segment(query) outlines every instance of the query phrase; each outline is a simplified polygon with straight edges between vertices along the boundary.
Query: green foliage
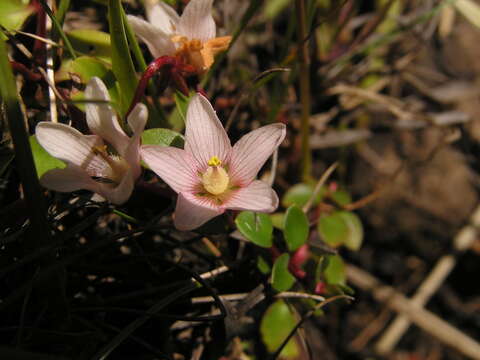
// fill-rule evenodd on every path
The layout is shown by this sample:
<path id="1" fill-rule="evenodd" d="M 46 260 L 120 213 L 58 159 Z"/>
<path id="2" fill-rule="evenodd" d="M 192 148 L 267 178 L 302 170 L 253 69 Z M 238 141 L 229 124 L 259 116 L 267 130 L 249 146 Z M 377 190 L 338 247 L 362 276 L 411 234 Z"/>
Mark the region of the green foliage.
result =
<path id="1" fill-rule="evenodd" d="M 66 33 L 67 37 L 75 50 L 83 54 L 99 58 L 109 63 L 111 62 L 112 52 L 111 40 L 109 34 L 101 31 L 90 29 L 75 29 Z"/>
<path id="2" fill-rule="evenodd" d="M 99 77 L 105 84 L 107 88 L 114 107 L 119 110 L 119 104 L 120 100 L 119 95 L 118 84 L 115 79 L 113 72 L 106 66 L 104 62 L 96 58 L 87 56 L 82 56 L 75 59 L 68 59 L 63 62 L 56 74 L 56 81 L 65 81 L 74 78 L 83 84 L 87 84 L 92 77 Z M 72 93 L 71 100 L 79 102 L 75 105 L 84 111 L 84 104 L 79 103 L 84 100 L 84 91 L 79 91 Z"/>
<path id="3" fill-rule="evenodd" d="M 182 135 L 172 130 L 163 128 L 155 128 L 146 130 L 142 133 L 141 140 L 143 145 L 150 145 L 171 146 L 183 148 L 184 143 L 184 139 Z"/>
<path id="4" fill-rule="evenodd" d="M 281 212 L 277 212 L 279 213 L 270 214 L 270 217 L 272 221 L 273 226 L 278 229 L 281 230 L 283 230 L 284 223 L 285 213 Z"/>
<path id="5" fill-rule="evenodd" d="M 93 77 L 98 77 L 105 83 L 107 87 L 111 87 L 115 81 L 114 76 L 110 69 L 106 67 L 105 63 L 93 57 L 87 56 L 82 56 L 75 59 L 69 59 L 63 62 L 55 77 L 56 81 L 62 81 L 71 80 L 72 76 L 76 75 L 81 83 L 85 84 Z"/>
<path id="6" fill-rule="evenodd" d="M 249 211 L 243 211 L 236 217 L 235 222 L 237 228 L 242 234 L 246 238 L 255 244 L 262 247 L 268 248 L 272 246 L 272 237 L 273 227 L 272 222 L 269 215 L 261 213 L 256 213 Z"/>
<path id="7" fill-rule="evenodd" d="M 34 135 L 32 135 L 29 139 L 38 178 L 41 178 L 42 175 L 48 171 L 58 168 L 61 169 L 66 167 L 65 163 L 53 157 L 39 144 Z"/>
<path id="8" fill-rule="evenodd" d="M 352 202 L 352 199 L 349 193 L 344 190 L 340 189 L 330 193 L 330 195 L 331 199 L 337 203 L 338 205 L 343 206 L 348 204 Z"/>
<path id="9" fill-rule="evenodd" d="M 264 8 L 264 16 L 269 20 L 274 18 L 290 4 L 292 2 L 289 0 L 271 0 L 266 3 L 266 4 Z"/>
<path id="10" fill-rule="evenodd" d="M 313 195 L 314 191 L 314 186 L 309 184 L 302 183 L 298 183 L 289 188 L 285 194 L 282 199 L 282 204 L 285 208 L 295 204 L 300 207 L 303 207 Z M 319 204 L 325 191 L 324 187 L 315 198 L 313 203 L 315 205 Z"/>
<path id="11" fill-rule="evenodd" d="M 280 292 L 289 290 L 293 286 L 295 282 L 295 278 L 289 271 L 288 267 L 290 256 L 287 252 L 277 258 L 273 266 L 272 275 L 272 284 L 273 288 Z"/>
<path id="12" fill-rule="evenodd" d="M 344 285 L 346 280 L 345 265 L 342 259 L 339 255 L 328 255 L 328 263 L 324 271 L 324 276 L 327 283 L 331 285 Z"/>
<path id="13" fill-rule="evenodd" d="M 309 223 L 307 217 L 303 211 L 296 205 L 291 205 L 287 210 L 285 215 L 284 224 L 284 237 L 288 247 L 289 251 L 294 251 L 304 244 L 307 241 L 309 232 Z"/>
<path id="14" fill-rule="evenodd" d="M 19 30 L 22 26 L 25 21 L 30 15 L 34 10 L 33 6 L 28 5 L 28 1 L 16 0 L 5 0 L 0 2 L 0 25 L 4 27 L 8 30 Z M 7 38 L 0 31 L 0 40 L 4 40 Z"/>
<path id="15" fill-rule="evenodd" d="M 109 0 L 108 12 L 109 22 L 109 27 L 111 39 L 112 57 L 112 68 L 120 87 L 120 105 L 123 114 L 127 111 L 134 96 L 137 85 L 137 80 L 133 63 L 131 56 L 123 22 L 123 9 L 120 0 Z"/>
<path id="16" fill-rule="evenodd" d="M 258 256 L 257 261 L 257 267 L 261 273 L 262 273 L 265 275 L 269 274 L 271 271 L 270 265 L 267 262 L 262 256 Z"/>
<path id="17" fill-rule="evenodd" d="M 337 211 L 327 215 L 320 217 L 317 227 L 319 233 L 327 244 L 334 246 L 344 245 L 348 248 L 355 251 L 359 249 L 363 241 L 363 227 L 361 222 L 357 215 L 351 212 L 345 211 Z"/>
<path id="18" fill-rule="evenodd" d="M 296 320 L 295 315 L 287 304 L 283 300 L 279 300 L 269 306 L 269 307 L 263 316 L 260 326 L 260 331 L 262 339 L 268 351 L 271 353 L 275 352 L 281 345 L 296 325 Z M 294 339 L 292 338 L 283 349 L 280 355 L 280 358 L 294 358 L 299 355 L 299 351 L 298 346 Z"/>
<path id="19" fill-rule="evenodd" d="M 176 106 L 169 118 L 168 121 L 172 128 L 180 132 L 185 127 L 187 107 L 193 93 L 188 97 L 184 95 L 177 90 L 174 95 L 175 102 Z"/>

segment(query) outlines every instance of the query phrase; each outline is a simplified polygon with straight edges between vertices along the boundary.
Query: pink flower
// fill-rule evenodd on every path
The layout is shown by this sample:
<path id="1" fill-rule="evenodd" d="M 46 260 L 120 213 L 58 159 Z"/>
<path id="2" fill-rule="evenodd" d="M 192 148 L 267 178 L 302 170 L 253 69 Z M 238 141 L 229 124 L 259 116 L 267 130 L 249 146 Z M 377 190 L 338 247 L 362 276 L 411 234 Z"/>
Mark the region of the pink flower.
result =
<path id="1" fill-rule="evenodd" d="M 128 16 L 128 20 L 137 36 L 144 41 L 155 58 L 166 55 L 180 57 L 184 63 L 192 65 L 200 74 L 206 71 L 213 64 L 215 54 L 227 49 L 232 36 L 216 37 L 216 27 L 211 13 L 213 0 L 191 0 L 185 8 L 183 13 L 180 17 L 174 9 L 162 1 L 147 0 L 145 5 L 148 22 L 134 16 Z"/>
<path id="2" fill-rule="evenodd" d="M 200 226 L 212 218 L 223 213 L 228 209 L 237 210 L 249 210 L 259 212 L 272 212 L 278 207 L 278 197 L 269 185 L 255 178 L 261 167 L 284 139 L 286 132 L 285 125 L 280 123 L 268 125 L 257 129 L 244 136 L 232 147 L 224 129 L 209 101 L 198 93 L 192 99 L 188 108 L 186 120 L 185 146 L 184 150 L 172 147 L 142 146 L 141 151 L 142 158 L 154 172 L 179 194 L 174 217 L 175 226 L 180 230 L 190 230 Z"/>
<path id="3" fill-rule="evenodd" d="M 127 201 L 133 191 L 134 183 L 141 173 L 139 149 L 140 145 L 140 137 L 144 129 L 148 117 L 147 108 L 142 104 L 138 104 L 128 117 L 128 124 L 133 133 L 132 137 L 127 136 L 118 123 L 117 115 L 108 103 L 110 99 L 106 87 L 99 78 L 92 78 L 86 88 L 85 97 L 90 100 L 103 101 L 103 103 L 86 103 L 86 118 L 88 126 L 93 135 L 84 135 L 74 128 L 64 124 L 47 122 L 40 122 L 36 128 L 36 138 L 40 145 L 51 155 L 65 162 L 66 168 L 51 170 L 44 174 L 40 180 L 43 186 L 56 191 L 65 192 L 70 192 L 82 189 L 89 190 L 115 204 L 121 204 Z"/>

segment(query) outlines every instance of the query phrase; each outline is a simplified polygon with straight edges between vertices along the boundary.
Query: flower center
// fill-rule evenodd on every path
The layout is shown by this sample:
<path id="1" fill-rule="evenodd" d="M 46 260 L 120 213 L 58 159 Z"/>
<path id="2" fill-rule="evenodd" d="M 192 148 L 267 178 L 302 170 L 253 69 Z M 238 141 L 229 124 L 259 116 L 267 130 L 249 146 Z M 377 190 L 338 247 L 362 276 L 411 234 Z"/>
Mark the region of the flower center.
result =
<path id="1" fill-rule="evenodd" d="M 208 192 L 213 195 L 222 195 L 228 188 L 230 178 L 224 168 L 221 165 L 221 160 L 217 156 L 213 156 L 208 162 L 209 167 L 207 169 L 202 175 L 201 179 L 204 189 Z"/>
<path id="2" fill-rule="evenodd" d="M 104 175 L 105 176 L 104 180 L 111 181 L 115 183 L 120 183 L 125 173 L 129 167 L 128 163 L 121 157 L 109 154 L 107 150 L 107 145 L 101 146 L 94 146 L 91 151 L 96 155 L 97 155 L 104 159 L 109 166 L 111 171 Z"/>
<path id="3" fill-rule="evenodd" d="M 177 43 L 179 44 L 176 51 L 176 56 L 184 56 L 189 53 L 193 52 L 197 52 L 203 49 L 203 45 L 201 41 L 198 39 L 188 39 L 187 37 L 183 36 L 176 35 L 171 38 L 172 42 Z"/>

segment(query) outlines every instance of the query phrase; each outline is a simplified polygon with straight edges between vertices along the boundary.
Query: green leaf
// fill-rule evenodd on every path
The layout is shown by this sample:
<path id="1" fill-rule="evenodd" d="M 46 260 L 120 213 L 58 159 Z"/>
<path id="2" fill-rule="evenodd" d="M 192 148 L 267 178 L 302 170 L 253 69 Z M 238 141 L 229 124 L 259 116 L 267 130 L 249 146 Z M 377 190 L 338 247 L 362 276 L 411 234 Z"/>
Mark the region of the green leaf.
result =
<path id="1" fill-rule="evenodd" d="M 92 77 L 99 77 L 105 84 L 109 92 L 113 107 L 117 110 L 119 110 L 119 102 L 120 102 L 118 86 L 113 73 L 110 69 L 106 67 L 105 63 L 95 58 L 87 56 L 82 56 L 75 59 L 68 59 L 64 61 L 55 76 L 55 81 L 64 81 L 76 78 L 75 80 L 85 84 L 89 82 Z M 79 102 L 85 100 L 83 91 L 72 92 L 71 99 L 74 101 L 80 101 L 75 105 L 80 109 L 85 110 L 84 105 L 86 104 Z"/>
<path id="2" fill-rule="evenodd" d="M 120 104 L 123 114 L 127 111 L 134 96 L 138 82 L 136 76 L 135 70 L 131 56 L 123 22 L 123 9 L 120 0 L 109 0 L 108 12 L 110 36 L 111 36 L 112 60 L 112 69 L 119 83 L 120 88 L 121 102 Z"/>
<path id="3" fill-rule="evenodd" d="M 295 315 L 287 304 L 283 300 L 279 300 L 269 306 L 262 318 L 260 326 L 260 331 L 262 339 L 267 349 L 270 353 L 274 353 L 281 345 L 296 325 L 296 319 Z M 280 358 L 285 359 L 296 358 L 299 354 L 299 349 L 297 344 L 293 338 L 292 338 L 283 349 L 280 355 Z"/>
<path id="4" fill-rule="evenodd" d="M 284 223 L 285 213 L 281 212 L 278 213 L 270 214 L 270 217 L 272 221 L 273 226 L 276 228 L 280 230 L 283 230 Z"/>
<path id="5" fill-rule="evenodd" d="M 270 273 L 271 271 L 271 269 L 269 265 L 266 261 L 262 256 L 258 256 L 257 259 L 257 267 L 261 273 L 265 274 L 266 275 Z"/>
<path id="6" fill-rule="evenodd" d="M 323 240 L 328 244 L 332 246 L 338 246 L 344 243 L 345 240 L 348 236 L 348 227 L 340 213 L 341 212 L 335 212 L 325 216 L 321 216 L 318 222 L 317 229 Z"/>
<path id="7" fill-rule="evenodd" d="M 43 174 L 50 170 L 57 168 L 62 169 L 66 167 L 65 163 L 53 157 L 37 142 L 36 138 L 33 134 L 29 139 L 30 144 L 33 156 L 38 178 L 42 178 Z"/>
<path id="8" fill-rule="evenodd" d="M 285 215 L 284 224 L 284 237 L 288 247 L 289 251 L 294 251 L 304 244 L 307 241 L 309 233 L 309 222 L 304 212 L 296 205 L 291 205 L 287 210 Z"/>
<path id="9" fill-rule="evenodd" d="M 112 71 L 105 66 L 105 63 L 93 57 L 85 56 L 81 56 L 74 60 L 68 59 L 62 63 L 60 69 L 55 73 L 55 81 L 64 81 L 71 80 L 73 75 L 76 75 L 81 83 L 86 84 L 94 76 L 101 78 L 103 82 L 111 86 L 115 80 Z"/>
<path id="10" fill-rule="evenodd" d="M 282 199 L 282 205 L 286 208 L 294 204 L 300 207 L 303 207 L 313 195 L 314 190 L 314 186 L 308 184 L 302 183 L 298 183 L 287 190 L 285 194 Z M 323 186 L 321 190 L 314 201 L 314 206 L 321 202 L 322 197 L 325 192 L 325 188 Z"/>
<path id="11" fill-rule="evenodd" d="M 268 214 L 261 213 L 256 213 L 249 211 L 243 211 L 236 217 L 235 222 L 238 230 L 249 240 L 255 244 L 262 247 L 268 248 L 272 246 L 272 239 L 273 227 L 272 222 Z"/>
<path id="12" fill-rule="evenodd" d="M 343 206 L 348 204 L 352 202 L 352 199 L 349 193 L 344 190 L 340 189 L 338 189 L 330 194 L 330 196 L 338 205 Z"/>
<path id="13" fill-rule="evenodd" d="M 341 215 L 348 228 L 348 236 L 344 241 L 344 245 L 348 248 L 354 251 L 359 250 L 362 244 L 364 236 L 363 226 L 361 221 L 359 217 L 354 213 L 346 211 L 342 211 Z"/>
<path id="14" fill-rule="evenodd" d="M 272 275 L 272 284 L 273 288 L 280 292 L 289 290 L 293 286 L 295 282 L 295 277 L 289 272 L 288 267 L 290 256 L 287 252 L 278 257 L 275 262 L 273 266 Z"/>
<path id="15" fill-rule="evenodd" d="M 19 30 L 22 26 L 27 18 L 34 10 L 33 6 L 28 5 L 28 2 L 20 0 L 6 0 L 0 1 L 0 24 L 8 30 Z M 0 40 L 4 40 L 7 38 L 0 31 Z"/>
<path id="16" fill-rule="evenodd" d="M 270 20 L 274 18 L 283 10 L 290 4 L 290 0 L 271 0 L 266 3 L 266 4 L 264 8 L 264 15 L 266 19 Z"/>
<path id="17" fill-rule="evenodd" d="M 90 56 L 99 58 L 110 63 L 111 62 L 112 52 L 111 39 L 109 34 L 98 30 L 88 29 L 75 29 L 65 33 L 67 37 L 75 50 L 79 52 Z"/>
<path id="18" fill-rule="evenodd" d="M 183 148 L 184 143 L 184 139 L 182 135 L 172 130 L 163 128 L 154 128 L 143 131 L 141 138 L 143 145 L 150 145 L 171 146 Z"/>
<path id="19" fill-rule="evenodd" d="M 317 227 L 318 231 L 324 241 L 332 246 L 344 245 L 348 248 L 355 251 L 359 249 L 363 241 L 363 227 L 360 220 L 356 214 L 346 211 L 336 211 L 329 215 L 320 217 Z"/>
<path id="20" fill-rule="evenodd" d="M 345 285 L 346 277 L 345 271 L 345 267 L 344 263 L 342 259 L 339 255 L 328 255 L 328 264 L 324 272 L 325 279 L 328 284 L 333 285 Z"/>

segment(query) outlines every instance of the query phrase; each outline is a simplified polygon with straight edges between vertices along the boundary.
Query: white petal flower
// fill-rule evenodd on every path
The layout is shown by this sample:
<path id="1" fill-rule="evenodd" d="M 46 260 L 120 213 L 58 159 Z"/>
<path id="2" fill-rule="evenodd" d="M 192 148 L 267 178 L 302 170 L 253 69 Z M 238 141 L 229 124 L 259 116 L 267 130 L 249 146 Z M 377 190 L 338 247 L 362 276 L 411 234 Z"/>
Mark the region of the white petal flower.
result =
<path id="1" fill-rule="evenodd" d="M 132 137 L 127 136 L 118 123 L 117 115 L 108 103 L 110 99 L 106 87 L 100 79 L 92 78 L 85 91 L 88 100 L 105 101 L 105 103 L 86 103 L 86 117 L 88 126 L 93 135 L 84 135 L 77 130 L 64 124 L 45 122 L 39 123 L 36 128 L 36 138 L 40 145 L 51 155 L 63 161 L 67 164 L 66 168 L 52 170 L 43 175 L 40 181 L 46 187 L 53 190 L 64 192 L 69 192 L 81 189 L 89 190 L 98 194 L 102 197 L 115 204 L 121 204 L 127 201 L 133 191 L 134 183 L 141 173 L 139 151 L 141 134 L 144 129 L 148 116 L 146 107 L 142 104 L 138 104 L 128 117 L 128 123 L 133 133 Z M 108 143 L 116 153 L 111 153 L 107 148 Z"/>
<path id="2" fill-rule="evenodd" d="M 227 49 L 231 40 L 231 36 L 216 37 L 216 27 L 211 13 L 213 0 L 190 0 L 180 17 L 173 8 L 161 1 L 154 1 L 150 0 L 145 3 L 148 22 L 129 14 L 128 19 L 137 36 L 145 43 L 155 58 L 166 55 L 180 57 L 185 63 L 193 66 L 200 75 L 210 68 L 214 61 L 214 56 L 218 53 Z"/>
<path id="3" fill-rule="evenodd" d="M 255 130 L 244 136 L 232 147 L 225 131 L 208 100 L 199 93 L 192 98 L 188 108 L 186 120 L 185 149 L 148 145 L 141 148 L 142 158 L 156 174 L 160 176 L 178 195 L 175 217 L 175 226 L 181 230 L 190 230 L 200 226 L 212 218 L 221 214 L 227 209 L 240 210 L 250 210 L 260 212 L 272 212 L 278 207 L 278 197 L 269 185 L 255 179 L 261 167 L 284 139 L 286 132 L 285 125 L 280 123 L 268 125 Z"/>

